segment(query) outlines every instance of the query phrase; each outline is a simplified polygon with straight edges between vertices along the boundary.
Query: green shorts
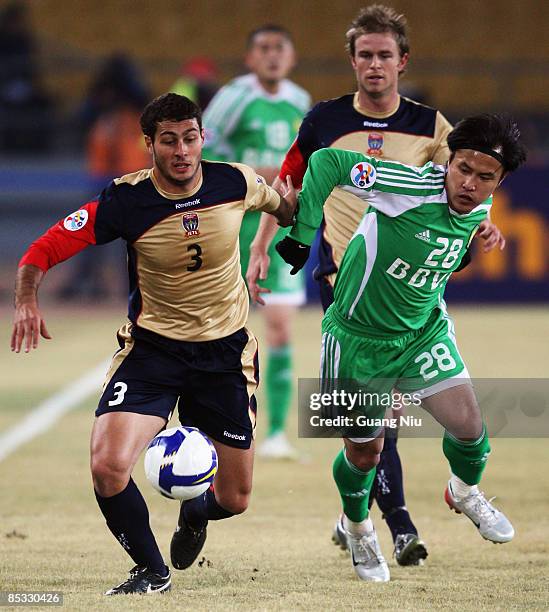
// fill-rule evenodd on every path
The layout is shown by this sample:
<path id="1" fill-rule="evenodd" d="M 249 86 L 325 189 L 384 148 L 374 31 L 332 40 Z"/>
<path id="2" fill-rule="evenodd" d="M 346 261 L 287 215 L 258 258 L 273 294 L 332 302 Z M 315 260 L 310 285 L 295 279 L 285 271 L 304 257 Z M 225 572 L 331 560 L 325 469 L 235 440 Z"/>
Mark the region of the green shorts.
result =
<path id="1" fill-rule="evenodd" d="M 305 303 L 305 294 L 304 279 L 302 271 L 295 275 L 290 275 L 290 266 L 283 260 L 275 249 L 275 244 L 287 235 L 291 228 L 280 228 L 270 245 L 268 252 L 270 259 L 270 265 L 267 280 L 260 281 L 260 285 L 271 290 L 270 294 L 261 294 L 267 304 L 289 304 L 298 306 Z M 249 261 L 250 254 L 249 249 L 258 227 L 261 213 L 253 211 L 245 214 L 243 220 L 239 236 L 240 248 L 240 258 L 242 275 L 245 276 Z"/>
<path id="2" fill-rule="evenodd" d="M 395 389 L 404 394 L 409 394 L 419 401 L 447 388 L 470 382 L 468 372 L 457 347 L 453 322 L 446 312 L 441 309 L 435 309 L 424 327 L 404 335 L 384 338 L 371 338 L 350 333 L 331 306 L 325 314 L 322 325 L 321 375 L 324 389 L 336 386 L 340 388 L 350 386 L 352 391 L 358 390 L 379 396 L 385 396 Z M 388 407 L 387 402 L 372 402 L 365 409 L 371 421 L 382 419 Z M 361 427 L 360 439 L 353 434 L 351 438 L 356 441 L 365 441 L 379 434 L 382 428 L 374 423 L 370 426 Z"/>

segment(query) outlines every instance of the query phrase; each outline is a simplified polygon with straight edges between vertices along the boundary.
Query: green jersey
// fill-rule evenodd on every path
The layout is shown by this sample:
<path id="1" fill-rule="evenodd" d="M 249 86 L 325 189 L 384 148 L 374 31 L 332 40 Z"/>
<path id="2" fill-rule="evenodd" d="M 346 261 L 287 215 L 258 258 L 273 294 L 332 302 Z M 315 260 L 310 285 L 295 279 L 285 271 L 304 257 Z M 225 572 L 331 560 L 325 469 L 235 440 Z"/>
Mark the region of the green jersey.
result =
<path id="1" fill-rule="evenodd" d="M 256 169 L 260 167 L 280 167 L 285 155 L 296 135 L 303 117 L 310 105 L 310 96 L 305 90 L 288 80 L 282 80 L 277 94 L 269 94 L 262 87 L 254 74 L 249 74 L 234 79 L 217 93 L 204 113 L 203 121 L 206 131 L 206 141 L 202 156 L 206 159 L 244 163 Z"/>
<path id="2" fill-rule="evenodd" d="M 218 92 L 206 110 L 203 118 L 206 134 L 206 140 L 203 155 L 204 159 L 245 163 L 256 169 L 263 167 L 280 168 L 283 159 L 297 133 L 303 117 L 310 105 L 310 96 L 305 90 L 288 80 L 281 81 L 277 94 L 270 94 L 265 91 L 254 74 L 248 74 L 233 80 Z M 261 285 L 271 290 L 266 302 L 278 299 L 275 295 L 284 294 L 283 302 L 299 304 L 304 301 L 303 280 L 302 275 L 291 276 L 289 270 L 274 248 L 276 242 L 288 234 L 289 230 L 280 228 L 268 251 L 271 261 L 269 276 Z M 260 223 L 260 212 L 248 212 L 244 217 L 239 235 L 241 268 L 243 276 L 248 266 L 250 253 L 249 248 Z"/>
<path id="3" fill-rule="evenodd" d="M 336 185 L 371 205 L 347 247 L 335 282 L 332 314 L 341 326 L 356 334 L 377 337 L 401 335 L 423 327 L 436 307 L 442 303 L 444 289 L 450 275 L 458 266 L 481 221 L 486 218 L 491 205 L 491 198 L 466 214 L 459 214 L 449 207 L 444 184 L 447 168 L 429 162 L 420 168 L 395 162 L 380 160 L 360 153 L 335 149 L 322 149 L 312 155 L 304 178 L 296 224 L 291 230 L 290 237 L 310 245 L 322 220 L 324 202 Z"/>

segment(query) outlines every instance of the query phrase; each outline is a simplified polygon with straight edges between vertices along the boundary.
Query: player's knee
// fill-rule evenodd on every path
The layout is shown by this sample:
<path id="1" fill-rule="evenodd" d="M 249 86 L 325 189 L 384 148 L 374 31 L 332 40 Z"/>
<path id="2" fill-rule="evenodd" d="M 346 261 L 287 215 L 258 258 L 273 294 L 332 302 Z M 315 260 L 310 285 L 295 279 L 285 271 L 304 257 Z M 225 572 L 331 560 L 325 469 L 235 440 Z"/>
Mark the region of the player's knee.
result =
<path id="1" fill-rule="evenodd" d="M 483 426 L 482 418 L 478 407 L 474 406 L 469 406 L 460 412 L 460 418 L 454 422 L 452 429 L 446 428 L 456 438 L 464 440 L 470 440 L 477 439 L 482 434 Z"/>
<path id="2" fill-rule="evenodd" d="M 217 500 L 220 506 L 233 514 L 242 514 L 248 507 L 250 499 L 250 492 L 242 490 L 234 492 L 228 495 L 223 496 L 223 498 Z"/>
<path id="3" fill-rule="evenodd" d="M 129 481 L 130 475 L 130 468 L 127 461 L 120 457 L 109 457 L 100 454 L 91 456 L 91 470 L 94 487 L 98 494 L 104 497 L 109 497 L 117 494 L 124 490 Z"/>
<path id="4" fill-rule="evenodd" d="M 367 472 L 375 468 L 378 464 L 380 460 L 380 453 L 372 452 L 365 453 L 358 456 L 355 461 L 351 461 L 357 468 L 364 472 Z"/>
<path id="5" fill-rule="evenodd" d="M 291 331 L 289 323 L 283 322 L 270 322 L 267 331 L 267 340 L 270 347 L 279 347 L 287 345 L 290 341 Z"/>
<path id="6" fill-rule="evenodd" d="M 378 444 L 376 440 L 376 443 L 364 444 L 353 444 L 348 446 L 346 451 L 348 459 L 355 467 L 364 472 L 367 472 L 375 468 L 380 463 L 380 456 L 382 448 L 382 444 Z"/>

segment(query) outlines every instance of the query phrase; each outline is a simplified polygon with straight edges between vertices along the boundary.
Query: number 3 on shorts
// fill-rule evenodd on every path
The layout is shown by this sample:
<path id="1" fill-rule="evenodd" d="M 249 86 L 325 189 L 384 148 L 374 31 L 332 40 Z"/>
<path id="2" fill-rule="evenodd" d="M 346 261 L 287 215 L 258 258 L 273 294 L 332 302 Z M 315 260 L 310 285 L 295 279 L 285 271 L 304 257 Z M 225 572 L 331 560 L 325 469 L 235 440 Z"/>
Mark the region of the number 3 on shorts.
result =
<path id="1" fill-rule="evenodd" d="M 457 365 L 448 348 L 444 343 L 440 342 L 432 347 L 429 352 L 422 352 L 413 362 L 420 365 L 420 374 L 426 382 L 435 377 L 441 372 L 445 372 L 454 369 Z"/>
<path id="2" fill-rule="evenodd" d="M 128 388 L 127 384 L 123 382 L 117 382 L 114 386 L 114 399 L 108 402 L 108 406 L 115 406 L 120 404 L 123 402 L 125 394 Z"/>

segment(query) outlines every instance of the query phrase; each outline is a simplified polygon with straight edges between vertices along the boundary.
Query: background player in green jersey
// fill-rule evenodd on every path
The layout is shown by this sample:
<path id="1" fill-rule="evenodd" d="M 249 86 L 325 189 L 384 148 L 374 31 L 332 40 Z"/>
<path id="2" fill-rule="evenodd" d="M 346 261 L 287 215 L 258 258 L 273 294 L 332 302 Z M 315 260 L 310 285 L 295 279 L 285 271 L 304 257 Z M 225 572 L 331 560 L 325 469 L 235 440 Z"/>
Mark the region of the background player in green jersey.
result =
<path id="1" fill-rule="evenodd" d="M 452 126 L 439 111 L 402 96 L 399 91 L 400 78 L 407 68 L 410 47 L 405 17 L 389 7 L 376 4 L 361 10 L 346 34 L 347 49 L 357 82 L 357 91 L 316 105 L 305 117 L 295 141 L 285 158 L 277 181 L 283 182 L 289 174 L 295 186 L 300 186 L 310 155 L 323 146 L 358 151 L 383 159 L 390 159 L 420 167 L 428 161 L 445 164 L 449 155 L 446 139 Z M 375 499 L 391 532 L 395 548 L 395 558 L 400 565 L 417 565 L 427 556 L 426 545 L 420 537 L 408 511 L 404 493 L 402 470 L 396 436 L 386 438 L 370 503 Z M 367 202 L 336 186 L 326 202 L 319 249 L 319 265 L 314 273 L 319 283 L 322 304 L 325 311 L 333 300 L 333 286 L 343 254 L 367 207 Z M 247 278 L 252 298 L 262 302 L 258 279 L 269 279 L 267 250 L 278 228 L 267 215 L 263 215 L 258 233 L 253 241 Z M 485 250 L 504 243 L 499 229 L 486 220 L 479 233 L 485 240 Z M 338 519 L 333 532 L 333 541 L 345 548 L 344 532 Z"/>
<path id="2" fill-rule="evenodd" d="M 390 393 L 392 388 L 418 394 L 424 407 L 444 428 L 443 450 L 452 472 L 444 497 L 450 507 L 470 518 L 485 539 L 500 543 L 512 540 L 515 531 L 507 518 L 488 501 L 478 487 L 490 450 L 488 437 L 466 368 L 457 349 L 452 323 L 445 310 L 443 294 L 448 277 L 459 267 L 468 245 L 491 206 L 491 195 L 506 175 L 520 166 L 527 159 L 515 122 L 500 115 L 480 115 L 461 120 L 447 138 L 451 154 L 447 167 L 428 163 L 420 168 L 380 160 L 354 152 L 326 148 L 312 155 L 303 183 L 296 223 L 277 249 L 296 273 L 304 264 L 316 231 L 321 222 L 323 203 L 336 185 L 371 204 L 344 254 L 334 289 L 334 302 L 323 319 L 323 350 L 320 364 L 328 383 L 336 384 L 337 378 L 353 380 L 364 387 Z M 388 581 L 389 572 L 368 513 L 368 499 L 383 443 L 383 429 L 371 427 L 361 431 L 361 437 L 345 437 L 344 448 L 334 460 L 333 473 L 344 507 L 344 525 L 356 574 L 365 581 Z M 368 408 L 368 416 L 381 417 L 385 408 Z"/>
<path id="3" fill-rule="evenodd" d="M 295 63 L 295 53 L 290 33 L 280 26 L 266 25 L 251 32 L 248 37 L 246 63 L 251 73 L 234 79 L 217 93 L 205 112 L 206 143 L 204 154 L 205 159 L 242 162 L 251 166 L 270 184 L 277 174 L 285 154 L 294 139 L 302 119 L 310 105 L 310 96 L 301 88 L 286 78 Z M 290 340 L 292 319 L 296 307 L 305 301 L 303 275 L 291 276 L 273 246 L 269 252 L 272 267 L 268 285 L 271 293 L 263 310 L 266 325 L 268 348 L 266 372 L 266 395 L 269 417 L 268 437 L 258 448 L 258 454 L 266 457 L 281 458 L 294 456 L 294 452 L 285 435 L 284 429 L 292 394 L 292 356 Z M 248 267 L 250 245 L 259 224 L 260 213 L 246 213 L 240 234 L 240 256 L 243 275 Z M 279 229 L 279 239 L 287 234 L 287 230 Z"/>

